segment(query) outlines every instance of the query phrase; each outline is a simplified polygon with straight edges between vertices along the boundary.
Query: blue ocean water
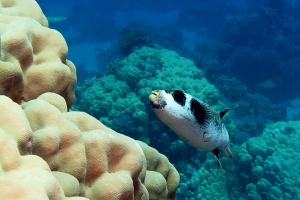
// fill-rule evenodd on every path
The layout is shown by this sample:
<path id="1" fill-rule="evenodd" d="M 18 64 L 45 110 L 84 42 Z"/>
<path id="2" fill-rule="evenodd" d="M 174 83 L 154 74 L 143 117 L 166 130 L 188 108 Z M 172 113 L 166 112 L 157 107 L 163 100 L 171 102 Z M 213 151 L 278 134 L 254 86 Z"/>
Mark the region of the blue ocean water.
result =
<path id="1" fill-rule="evenodd" d="M 77 68 L 78 84 L 76 91 L 77 98 L 73 109 L 80 109 L 93 115 L 107 125 L 136 139 L 144 140 L 167 156 L 180 172 L 181 182 L 176 199 L 300 199 L 300 186 L 299 165 L 296 161 L 300 158 L 299 142 L 300 124 L 300 2 L 296 0 L 208 0 L 198 1 L 194 0 L 178 1 L 157 0 L 133 1 L 128 0 L 120 1 L 113 0 L 109 1 L 89 0 L 85 1 L 37 0 L 49 21 L 50 27 L 61 32 L 67 41 L 69 48 L 68 59 L 74 62 Z M 228 106 L 235 103 L 240 105 L 225 120 L 232 141 L 233 161 L 222 157 L 223 170 L 218 172 L 212 154 L 197 150 L 178 139 L 176 135 L 159 121 L 148 104 L 147 97 L 135 82 L 149 80 L 156 82 L 167 79 L 169 75 L 163 72 L 164 64 L 161 58 L 154 53 L 150 55 L 138 54 L 139 62 L 130 57 L 131 53 L 145 46 L 156 48 L 163 48 L 177 52 L 179 56 L 190 59 L 214 88 L 214 97 L 206 97 L 211 103 L 220 101 Z M 94 92 L 92 85 L 104 93 L 110 88 L 103 80 L 112 80 L 110 76 L 116 75 L 118 81 L 125 81 L 129 89 L 123 89 L 133 93 L 129 96 L 120 96 L 117 102 L 126 105 L 135 105 L 123 112 L 115 108 L 104 108 L 100 111 L 90 109 L 82 105 L 96 104 L 92 100 L 99 98 L 87 98 L 89 91 Z M 119 71 L 131 65 L 135 65 L 140 74 L 130 80 L 123 78 Z M 208 93 L 203 94 L 196 89 L 191 90 L 193 96 L 212 95 Z M 156 88 L 161 84 L 153 84 L 144 90 L 166 88 Z M 182 74 L 190 68 L 182 68 Z M 119 90 L 109 89 L 117 94 Z M 88 83 L 83 83 L 88 79 Z"/>

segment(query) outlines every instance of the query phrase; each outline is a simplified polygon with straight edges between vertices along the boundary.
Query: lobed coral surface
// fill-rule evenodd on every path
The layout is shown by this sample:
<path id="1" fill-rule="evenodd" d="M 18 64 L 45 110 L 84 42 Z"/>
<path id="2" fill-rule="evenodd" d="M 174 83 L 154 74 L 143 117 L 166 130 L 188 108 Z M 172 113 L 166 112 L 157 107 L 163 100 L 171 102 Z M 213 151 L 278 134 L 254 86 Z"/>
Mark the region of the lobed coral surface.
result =
<path id="1" fill-rule="evenodd" d="M 46 92 L 52 92 L 62 95 L 66 100 L 69 108 L 75 99 L 74 89 L 76 82 L 76 72 L 75 67 L 72 62 L 66 59 L 68 48 L 66 42 L 61 34 L 56 30 L 48 28 L 48 23 L 44 15 L 36 2 L 32 0 L 20 1 L 1 0 L 0 19 L 1 50 L 0 71 L 0 93 L 9 97 L 18 103 L 31 100 Z"/>
<path id="2" fill-rule="evenodd" d="M 105 199 L 113 200 L 124 199 L 175 199 L 175 194 L 179 181 L 179 175 L 175 168 L 170 164 L 167 158 L 142 142 L 138 142 L 107 127 L 93 117 L 83 112 L 76 112 L 68 111 L 74 100 L 74 89 L 76 82 L 76 70 L 72 62 L 66 59 L 67 51 L 67 45 L 61 34 L 55 30 L 48 28 L 48 22 L 37 3 L 32 0 L 0 0 L 0 25 L 1 44 L 0 77 L 0 142 L 2 146 L 0 153 L 1 182 L 0 197 L 6 199 Z M 153 163 L 159 163 L 159 169 L 152 167 Z M 144 152 L 152 152 L 147 158 Z"/>
<path id="3" fill-rule="evenodd" d="M 21 194 L 8 194 L 9 188 L 1 187 L 0 195 L 30 195 L 35 198 L 41 193 L 42 198 L 56 199 L 60 198 L 84 196 L 90 199 L 175 199 L 175 192 L 179 182 L 179 175 L 175 168 L 169 163 L 167 158 L 145 144 L 113 131 L 94 118 L 83 112 L 67 112 L 67 105 L 62 97 L 53 93 L 44 93 L 43 95 L 20 106 L 2 94 L 0 104 L 1 111 L 0 128 L 2 135 L 1 139 L 4 146 L 2 153 L 1 166 L 3 174 L 0 178 L 3 182 L 8 181 L 11 188 L 18 187 L 19 179 L 29 183 L 27 189 L 17 191 Z M 159 169 L 151 167 L 157 163 L 161 163 Z M 147 159 L 143 153 L 151 151 Z M 159 183 L 159 187 L 153 188 L 153 183 Z M 164 189 L 164 193 L 156 191 Z M 159 181 L 154 177 L 159 176 Z"/>

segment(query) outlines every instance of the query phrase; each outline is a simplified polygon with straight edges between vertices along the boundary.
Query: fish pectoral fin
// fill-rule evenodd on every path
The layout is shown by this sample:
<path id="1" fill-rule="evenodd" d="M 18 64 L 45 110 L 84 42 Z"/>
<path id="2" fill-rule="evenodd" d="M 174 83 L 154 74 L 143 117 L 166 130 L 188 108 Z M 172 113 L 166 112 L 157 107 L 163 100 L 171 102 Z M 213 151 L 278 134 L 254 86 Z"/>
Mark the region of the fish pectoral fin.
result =
<path id="1" fill-rule="evenodd" d="M 222 165 L 219 159 L 220 154 L 220 150 L 217 148 L 212 151 L 212 152 L 215 156 L 217 163 L 219 171 L 220 170 L 222 170 Z"/>
<path id="2" fill-rule="evenodd" d="M 222 170 L 222 165 L 219 159 L 215 156 L 217 163 L 219 171 L 220 170 Z"/>

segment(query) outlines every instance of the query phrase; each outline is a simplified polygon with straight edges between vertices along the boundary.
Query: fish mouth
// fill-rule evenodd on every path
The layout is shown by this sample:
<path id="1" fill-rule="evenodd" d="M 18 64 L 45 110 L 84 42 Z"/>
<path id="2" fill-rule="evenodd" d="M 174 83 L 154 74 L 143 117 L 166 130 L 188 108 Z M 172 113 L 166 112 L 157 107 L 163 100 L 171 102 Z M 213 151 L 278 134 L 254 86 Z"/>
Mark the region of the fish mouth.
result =
<path id="1" fill-rule="evenodd" d="M 159 96 L 159 91 L 158 90 L 154 90 L 154 92 L 153 90 L 149 96 L 149 100 L 151 101 L 154 101 L 158 99 L 160 95 Z"/>
<path id="2" fill-rule="evenodd" d="M 149 96 L 149 100 L 152 108 L 155 109 L 159 109 L 164 108 L 167 104 L 163 99 L 161 96 L 159 91 L 158 90 L 154 90 L 154 92 L 153 90 Z"/>

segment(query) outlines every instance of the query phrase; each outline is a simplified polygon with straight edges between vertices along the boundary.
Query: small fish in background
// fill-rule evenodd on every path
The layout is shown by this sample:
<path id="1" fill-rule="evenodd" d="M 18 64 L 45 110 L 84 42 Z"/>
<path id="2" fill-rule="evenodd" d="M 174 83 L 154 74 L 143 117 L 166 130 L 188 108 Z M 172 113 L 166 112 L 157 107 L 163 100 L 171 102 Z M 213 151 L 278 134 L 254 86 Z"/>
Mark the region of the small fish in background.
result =
<path id="1" fill-rule="evenodd" d="M 232 154 L 230 150 L 230 142 L 228 132 L 222 121 L 222 117 L 230 110 L 238 106 L 237 105 L 226 109 L 221 112 L 217 112 L 207 104 L 196 98 L 179 90 L 153 90 L 149 96 L 150 103 L 154 111 L 161 121 L 167 125 L 171 129 L 185 141 L 193 147 L 205 150 L 210 151 L 214 154 L 217 161 L 218 167 L 221 171 L 222 166 L 219 160 L 220 150 L 221 148 L 228 158 L 233 158 Z"/>
<path id="2" fill-rule="evenodd" d="M 275 82 L 271 79 L 268 79 L 264 81 L 259 83 L 257 87 L 259 89 L 272 89 L 276 88 L 276 86 Z"/>
<path id="3" fill-rule="evenodd" d="M 54 23 L 55 22 L 59 22 L 67 20 L 67 17 L 65 16 L 47 16 L 47 20 L 50 22 Z"/>

